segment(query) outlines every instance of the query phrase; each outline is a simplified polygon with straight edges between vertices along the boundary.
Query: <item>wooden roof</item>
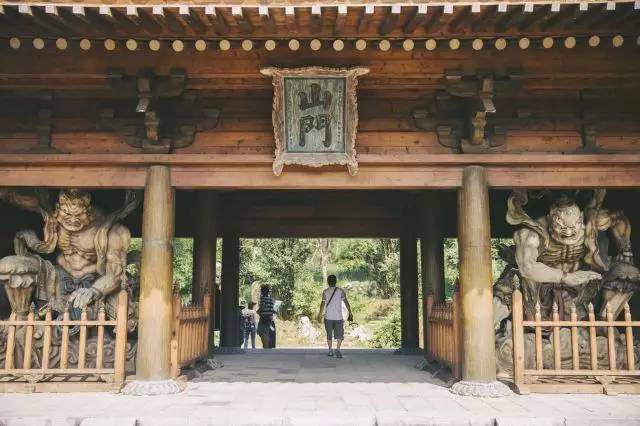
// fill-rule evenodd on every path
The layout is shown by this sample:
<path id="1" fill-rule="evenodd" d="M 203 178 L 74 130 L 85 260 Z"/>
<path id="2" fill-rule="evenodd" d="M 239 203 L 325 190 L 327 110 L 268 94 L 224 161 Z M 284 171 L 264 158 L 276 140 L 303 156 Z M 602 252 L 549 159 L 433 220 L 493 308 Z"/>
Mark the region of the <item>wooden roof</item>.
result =
<path id="1" fill-rule="evenodd" d="M 97 1 L 77 1 L 65 3 L 54 1 L 33 1 L 9 2 L 0 0 L 0 37 L 51 37 L 55 36 L 101 38 L 183 38 L 188 39 L 211 38 L 251 38 L 255 39 L 278 38 L 387 38 L 506 37 L 529 35 L 640 35 L 640 0 L 588 1 L 570 3 L 565 1 L 520 1 L 516 0 L 475 2 L 462 0 L 410 2 L 358 0 L 344 1 L 307 1 L 297 0 L 264 2 L 235 0 L 223 1 L 165 1 L 157 4 L 124 0 L 111 0 L 110 5 Z"/>

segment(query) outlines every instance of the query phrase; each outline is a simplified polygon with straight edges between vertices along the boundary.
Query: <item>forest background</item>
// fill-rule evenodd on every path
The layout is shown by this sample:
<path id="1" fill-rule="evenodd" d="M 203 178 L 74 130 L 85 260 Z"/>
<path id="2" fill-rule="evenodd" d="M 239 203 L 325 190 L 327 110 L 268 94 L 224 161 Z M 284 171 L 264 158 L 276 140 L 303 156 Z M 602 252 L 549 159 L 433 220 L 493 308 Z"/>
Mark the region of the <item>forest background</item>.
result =
<path id="1" fill-rule="evenodd" d="M 278 330 L 278 347 L 320 346 L 324 344 L 324 337 L 321 325 L 315 321 L 322 291 L 326 286 L 326 277 L 331 274 L 338 276 L 338 285 L 345 288 L 354 314 L 354 322 L 345 328 L 345 346 L 356 347 L 391 348 L 400 347 L 399 256 L 400 247 L 398 239 L 288 239 L 241 239 L 240 301 L 248 302 L 256 298 L 256 287 L 263 283 L 271 285 L 273 296 L 282 303 L 277 322 Z M 193 268 L 193 239 L 175 239 L 174 244 L 174 280 L 186 302 L 190 297 Z M 445 291 L 447 298 L 452 296 L 458 275 L 458 248 L 456 239 L 445 239 L 443 244 L 445 268 Z M 499 247 L 511 240 L 492 240 L 493 274 L 498 277 L 505 265 L 498 255 Z M 220 239 L 218 243 L 217 286 L 220 282 L 222 247 Z M 134 239 L 129 250 L 140 250 L 141 239 Z"/>

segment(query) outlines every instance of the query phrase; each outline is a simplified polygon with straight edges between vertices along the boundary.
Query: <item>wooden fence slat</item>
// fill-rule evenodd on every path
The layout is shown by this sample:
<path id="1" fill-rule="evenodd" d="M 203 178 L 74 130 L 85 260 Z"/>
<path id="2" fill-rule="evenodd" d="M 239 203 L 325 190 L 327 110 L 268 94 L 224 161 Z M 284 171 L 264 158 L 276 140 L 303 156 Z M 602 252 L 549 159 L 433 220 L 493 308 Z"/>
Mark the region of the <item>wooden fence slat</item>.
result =
<path id="1" fill-rule="evenodd" d="M 598 361 L 597 344 L 596 327 L 592 325 L 589 328 L 589 336 L 590 352 L 591 370 L 598 370 Z M 593 304 L 589 302 L 588 309 L 588 316 L 589 322 L 595 322 L 595 314 Z"/>
<path id="2" fill-rule="evenodd" d="M 16 326 L 10 325 L 8 329 L 7 342 L 6 348 L 5 363 L 4 370 L 10 370 L 14 368 L 15 343 L 16 333 Z M 16 320 L 16 312 L 11 312 L 9 319 L 10 322 Z"/>
<path id="3" fill-rule="evenodd" d="M 34 319 L 34 313 L 35 307 L 33 304 L 28 314 L 27 319 L 32 324 L 26 326 L 24 342 L 23 348 L 24 346 L 23 367 L 25 369 L 30 369 L 31 367 L 32 354 L 33 336 L 33 329 L 34 327 L 32 323 Z"/>
<path id="4" fill-rule="evenodd" d="M 609 370 L 617 370 L 616 359 L 615 338 L 615 328 L 612 326 L 607 327 L 608 348 Z M 606 318 L 608 322 L 613 322 L 614 319 L 610 304 L 607 302 L 606 309 Z"/>
<path id="5" fill-rule="evenodd" d="M 535 330 L 535 339 L 536 361 L 536 367 L 538 370 L 542 370 L 544 365 L 543 353 L 542 340 L 542 328 L 536 325 Z M 541 313 L 540 306 L 539 302 L 536 302 L 535 309 L 535 320 L 539 323 L 541 320 Z"/>
<path id="6" fill-rule="evenodd" d="M 43 344 L 42 361 L 42 369 L 45 370 L 49 368 L 50 353 L 51 347 L 51 325 L 45 325 L 44 328 Z M 45 316 L 45 321 L 51 321 L 52 317 L 51 306 L 48 304 Z"/>
<path id="7" fill-rule="evenodd" d="M 96 340 L 97 338 L 96 361 L 96 368 L 100 369 L 103 365 L 104 340 L 104 326 L 101 325 L 97 327 L 97 333 Z M 100 302 L 99 310 L 98 315 L 98 321 L 105 321 L 105 307 L 103 302 Z"/>
<path id="8" fill-rule="evenodd" d="M 78 352 L 78 369 L 85 369 L 86 355 L 87 328 L 86 325 L 80 325 L 79 341 Z M 81 313 L 81 321 L 87 321 L 87 310 L 85 306 Z"/>
<path id="9" fill-rule="evenodd" d="M 126 351 L 127 339 L 128 307 L 128 294 L 126 290 L 122 289 L 118 295 L 116 322 L 117 321 L 115 332 L 116 331 L 115 355 L 114 366 L 114 388 L 118 389 L 124 384 L 125 378 Z"/>
<path id="10" fill-rule="evenodd" d="M 561 362 L 561 353 L 560 330 L 560 326 L 553 326 L 553 341 L 554 363 L 554 369 L 562 369 Z M 553 320 L 558 322 L 559 318 L 559 311 L 557 303 L 554 301 L 552 309 L 553 313 Z"/>
<path id="11" fill-rule="evenodd" d="M 633 331 L 631 326 L 624 327 L 625 328 L 627 364 L 627 369 L 632 371 L 635 370 L 635 361 L 634 344 Z M 624 312 L 625 322 L 630 323 L 631 319 L 630 307 L 627 301 L 624 305 Z"/>
<path id="12" fill-rule="evenodd" d="M 69 325 L 63 325 L 62 328 L 61 347 L 61 351 L 60 368 L 65 370 L 68 366 L 68 361 L 69 339 Z M 67 306 L 63 314 L 63 321 L 69 321 L 70 319 L 69 307 Z"/>
<path id="13" fill-rule="evenodd" d="M 523 318 L 522 295 L 519 289 L 515 289 L 512 294 L 512 310 L 513 344 L 513 359 L 514 381 L 515 385 L 519 387 L 524 383 L 524 329 L 522 325 Z"/>
<path id="14" fill-rule="evenodd" d="M 571 326 L 571 338 L 572 360 L 573 370 L 579 370 L 580 366 L 579 352 L 578 339 L 578 328 L 575 326 Z M 577 321 L 577 314 L 575 304 L 571 304 L 570 311 L 571 309 L 571 321 Z"/>

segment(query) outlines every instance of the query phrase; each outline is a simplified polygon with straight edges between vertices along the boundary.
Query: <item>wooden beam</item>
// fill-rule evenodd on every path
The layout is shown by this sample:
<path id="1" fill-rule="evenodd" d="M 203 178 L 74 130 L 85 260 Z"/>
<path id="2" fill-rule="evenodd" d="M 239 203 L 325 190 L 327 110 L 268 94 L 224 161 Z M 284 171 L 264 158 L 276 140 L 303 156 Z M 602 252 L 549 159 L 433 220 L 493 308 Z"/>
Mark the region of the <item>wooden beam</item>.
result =
<path id="1" fill-rule="evenodd" d="M 162 16 L 164 16 L 164 21 L 169 29 L 173 32 L 179 34 L 186 34 L 187 24 L 180 17 L 176 9 L 167 7 L 163 7 L 155 11 L 157 12 L 162 11 Z M 161 16 L 154 13 L 157 17 Z"/>
<path id="2" fill-rule="evenodd" d="M 334 25 L 334 35 L 342 35 L 348 12 L 348 7 L 345 5 L 338 5 L 337 10 L 337 14 L 336 19 Z"/>
<path id="3" fill-rule="evenodd" d="M 406 34 L 412 34 L 418 26 L 422 25 L 427 15 L 428 8 L 426 4 L 421 4 L 413 8 L 410 18 L 408 19 L 403 28 L 403 32 Z"/>
<path id="4" fill-rule="evenodd" d="M 431 33 L 436 31 L 443 25 L 446 18 L 443 13 L 444 8 L 440 6 L 437 6 L 429 8 L 430 12 L 425 25 L 425 29 L 427 33 Z"/>
<path id="5" fill-rule="evenodd" d="M 320 5 L 315 5 L 311 7 L 311 29 L 314 34 L 319 34 L 322 29 L 322 9 Z"/>
<path id="6" fill-rule="evenodd" d="M 292 6 L 285 6 L 285 19 L 288 31 L 294 34 L 297 34 L 298 28 L 297 18 L 296 13 L 296 8 Z"/>
<path id="7" fill-rule="evenodd" d="M 44 13 L 48 19 L 54 22 L 59 26 L 65 31 L 70 32 L 74 31 L 67 21 L 64 17 L 60 15 L 60 11 L 58 6 L 54 5 L 44 5 Z"/>
<path id="8" fill-rule="evenodd" d="M 580 15 L 583 11 L 580 10 L 580 5 L 563 4 L 559 12 L 553 14 L 547 19 L 540 24 L 540 29 L 545 32 L 550 30 L 555 27 L 563 25 L 567 20 L 571 20 Z"/>
<path id="9" fill-rule="evenodd" d="M 140 26 L 144 29 L 149 33 L 156 34 L 161 33 L 164 29 L 164 17 L 162 14 L 162 18 L 158 18 L 158 16 L 153 14 L 153 8 L 138 8 L 137 10 L 140 21 Z"/>
<path id="10" fill-rule="evenodd" d="M 37 8 L 31 6 L 26 4 L 18 4 L 18 13 L 21 19 L 37 28 L 38 27 L 45 31 L 49 33 L 58 35 L 63 33 L 65 31 L 48 22 L 38 13 Z"/>
<path id="11" fill-rule="evenodd" d="M 401 15 L 401 6 L 399 5 L 388 6 L 385 16 L 379 29 L 379 35 L 386 35 L 394 30 L 398 22 Z"/>
<path id="12" fill-rule="evenodd" d="M 372 19 L 371 19 L 375 11 L 375 7 L 372 5 L 366 5 L 362 8 L 361 13 L 357 27 L 357 33 L 359 34 L 366 33 L 369 29 L 370 24 Z"/>
<path id="13" fill-rule="evenodd" d="M 187 6 L 181 5 L 178 9 L 179 15 L 182 19 L 185 24 L 197 33 L 201 34 L 207 31 L 207 27 L 194 12 L 194 8 Z"/>
<path id="14" fill-rule="evenodd" d="M 517 27 L 520 32 L 527 32 L 531 30 L 532 26 L 542 19 L 552 14 L 551 9 L 551 5 L 536 5 L 533 12 L 529 14 L 526 18 L 519 23 Z"/>
<path id="15" fill-rule="evenodd" d="M 596 4 L 590 5 L 586 3 L 588 9 L 584 11 L 581 11 L 579 5 L 578 8 L 579 14 L 575 15 L 568 21 L 564 27 L 565 30 L 570 30 L 581 27 L 585 26 L 594 21 L 600 17 L 607 14 L 606 8 L 606 4 Z"/>
<path id="16" fill-rule="evenodd" d="M 509 9 L 506 13 L 502 14 L 501 18 L 498 20 L 495 26 L 495 30 L 501 33 L 505 32 L 515 24 L 516 24 L 518 19 L 523 15 L 524 11 L 524 6 L 511 5 Z"/>
<path id="17" fill-rule="evenodd" d="M 485 6 L 484 9 L 476 19 L 472 21 L 470 25 L 472 32 L 476 33 L 481 32 L 486 32 L 488 28 L 493 27 L 495 21 L 498 17 L 498 5 L 492 6 Z"/>

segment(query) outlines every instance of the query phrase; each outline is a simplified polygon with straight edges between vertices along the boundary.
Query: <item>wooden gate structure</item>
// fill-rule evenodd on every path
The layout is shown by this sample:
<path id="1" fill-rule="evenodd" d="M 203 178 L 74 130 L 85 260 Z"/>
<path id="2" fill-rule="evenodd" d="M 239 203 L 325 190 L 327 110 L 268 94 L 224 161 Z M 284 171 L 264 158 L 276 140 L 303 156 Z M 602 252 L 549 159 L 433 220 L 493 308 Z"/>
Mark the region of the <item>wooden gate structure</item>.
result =
<path id="1" fill-rule="evenodd" d="M 197 361 L 206 360 L 208 355 L 209 346 L 210 330 L 209 323 L 210 313 L 209 298 L 205 297 L 201 305 L 183 305 L 180 294 L 174 290 L 173 299 L 173 322 L 172 331 L 173 337 L 171 343 L 171 376 L 177 379 L 180 374 L 182 368 L 193 365 Z"/>
<path id="2" fill-rule="evenodd" d="M 455 292 L 451 300 L 439 303 L 433 303 L 433 295 L 427 297 L 427 329 L 425 333 L 426 337 L 424 342 L 426 354 L 428 359 L 432 359 L 445 366 L 451 369 L 452 378 L 460 379 L 460 365 L 461 361 L 460 354 L 461 347 L 460 340 L 460 318 L 459 293 Z"/>
<path id="3" fill-rule="evenodd" d="M 25 192 L 77 188 L 91 191 L 96 205 L 127 230 L 118 235 L 142 237 L 136 383 L 169 382 L 181 365 L 203 356 L 206 308 L 180 308 L 180 325 L 176 330 L 172 297 L 172 242 L 175 237 L 194 238 L 194 298 L 200 301 L 205 293 L 213 309 L 217 237 L 223 238 L 221 313 L 223 344 L 236 345 L 240 237 L 384 237 L 401 239 L 401 296 L 403 348 L 418 349 L 418 291 L 416 240 L 421 240 L 423 295 L 433 294 L 440 315 L 444 284 L 442 238 L 458 236 L 460 260 L 460 327 L 459 362 L 464 391 L 496 382 L 491 367 L 495 360 L 490 237 L 510 237 L 514 231 L 504 220 L 510 189 L 609 189 L 608 199 L 630 217 L 634 252 L 640 254 L 640 121 L 639 1 L 631 0 L 568 2 L 541 0 L 376 2 L 328 0 L 161 2 L 127 0 L 58 2 L 54 0 L 0 1 L 0 257 L 13 254 L 13 238 L 20 229 L 42 230 L 40 198 L 24 198 Z M 283 149 L 282 136 L 281 98 L 275 98 L 272 68 L 311 68 L 324 76 L 351 67 L 359 68 L 357 86 L 350 80 L 349 130 L 355 129 L 355 159 L 349 146 L 349 171 L 339 164 L 313 168 L 327 161 L 303 161 L 274 175 L 274 151 Z M 331 102 L 317 80 L 309 93 L 301 92 L 289 107 L 318 109 L 301 116 L 296 134 L 304 142 L 309 131 L 330 137 L 333 124 L 320 109 Z M 124 190 L 145 190 L 143 206 L 120 215 Z M 0 297 L 0 319 L 9 318 L 9 308 Z M 56 240 L 35 247 L 59 252 Z M 436 355 L 456 366 L 451 350 Z M 4 321 L 0 339 L 5 339 L 7 328 L 23 326 Z M 137 393 L 148 389 L 131 382 L 126 387 Z M 453 332 L 444 318 L 439 327 Z M 631 315 L 640 304 L 632 298 Z M 180 386 L 164 386 L 161 391 L 177 390 Z M 208 309 L 210 325 L 217 314 Z M 442 316 L 453 315 L 445 304 Z"/>

